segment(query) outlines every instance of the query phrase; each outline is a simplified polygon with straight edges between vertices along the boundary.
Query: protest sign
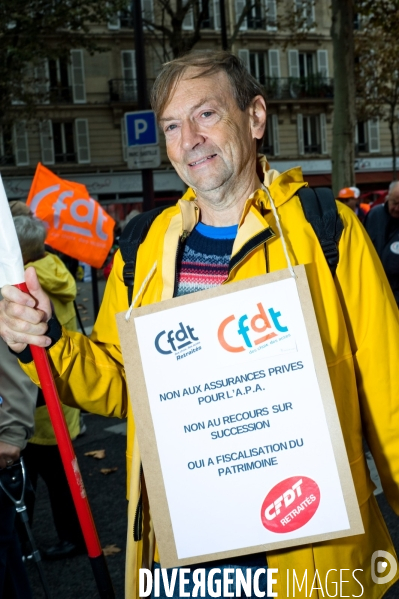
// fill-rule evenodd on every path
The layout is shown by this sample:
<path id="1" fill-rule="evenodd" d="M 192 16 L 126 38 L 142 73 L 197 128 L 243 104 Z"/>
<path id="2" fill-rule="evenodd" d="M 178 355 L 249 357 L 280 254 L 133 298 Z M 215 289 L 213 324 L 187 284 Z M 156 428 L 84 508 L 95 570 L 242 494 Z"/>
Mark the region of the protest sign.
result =
<path id="1" fill-rule="evenodd" d="M 63 180 L 39 163 L 34 178 L 27 201 L 33 214 L 48 225 L 48 233 L 46 239 L 46 243 L 53 248 L 97 268 L 102 268 L 113 242 L 113 231 L 115 222 L 89 194 L 85 186 L 79 183 Z"/>
<path id="2" fill-rule="evenodd" d="M 121 313 L 117 320 L 154 526 L 163 567 L 186 565 L 358 534 L 364 532 L 304 267 L 295 267 L 295 279 L 285 270 L 133 310 L 129 323 Z"/>

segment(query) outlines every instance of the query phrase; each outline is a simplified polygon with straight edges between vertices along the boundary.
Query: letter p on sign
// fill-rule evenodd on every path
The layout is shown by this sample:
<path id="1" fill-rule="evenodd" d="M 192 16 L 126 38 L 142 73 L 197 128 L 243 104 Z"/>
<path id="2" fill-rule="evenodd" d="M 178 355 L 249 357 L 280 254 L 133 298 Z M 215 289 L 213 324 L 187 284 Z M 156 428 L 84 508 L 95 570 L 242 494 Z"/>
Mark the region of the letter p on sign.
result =
<path id="1" fill-rule="evenodd" d="M 127 144 L 128 147 L 135 146 L 146 146 L 158 144 L 158 133 L 154 111 L 148 110 L 144 110 L 142 111 L 131 112 L 125 114 L 125 120 Z"/>
<path id="2" fill-rule="evenodd" d="M 148 124 L 146 120 L 142 119 L 137 119 L 134 121 L 135 139 L 135 140 L 139 142 L 140 138 L 140 136 L 146 132 L 148 128 Z"/>

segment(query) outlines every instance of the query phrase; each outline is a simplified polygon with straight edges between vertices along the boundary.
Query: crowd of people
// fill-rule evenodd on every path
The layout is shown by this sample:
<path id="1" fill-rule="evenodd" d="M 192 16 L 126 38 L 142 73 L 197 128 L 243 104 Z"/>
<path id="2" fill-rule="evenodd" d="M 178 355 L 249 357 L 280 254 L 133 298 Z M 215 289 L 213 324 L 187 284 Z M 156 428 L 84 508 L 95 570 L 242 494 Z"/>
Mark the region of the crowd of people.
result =
<path id="1" fill-rule="evenodd" d="M 190 53 L 164 66 L 153 88 L 152 105 L 165 138 L 168 157 L 188 189 L 177 205 L 164 209 L 149 226 L 137 252 L 133 294 L 136 307 L 287 268 L 287 255 L 291 264 L 311 264 L 307 275 L 365 532 L 360 535 L 191 566 L 188 578 L 193 586 L 197 568 L 239 569 L 278 568 L 281 575 L 274 589 L 280 597 L 288 597 L 284 571 L 294 568 L 301 579 L 304 571 L 317 571 L 322 578 L 332 569 L 362 570 L 366 598 L 379 599 L 398 578 L 376 586 L 369 577 L 371 555 L 378 550 L 396 553 L 378 508 L 364 454 L 364 438 L 373 455 L 387 499 L 399 514 L 399 445 L 397 441 L 399 418 L 399 343 L 399 182 L 391 184 L 386 203 L 367 212 L 359 203 L 358 188 L 347 187 L 338 193 L 337 214 L 342 232 L 338 240 L 339 262 L 332 274 L 316 234 L 305 216 L 297 195 L 306 184 L 298 167 L 281 174 L 270 167 L 265 156 L 258 154 L 266 127 L 266 101 L 261 87 L 232 53 L 203 51 Z M 40 474 L 48 485 L 59 543 L 46 551 L 48 556 L 58 557 L 81 550 L 82 542 L 66 486 L 53 476 L 56 470 L 62 478 L 62 469 L 46 411 L 35 385 L 39 382 L 28 344 L 44 347 L 48 352 L 72 438 L 79 433 L 79 408 L 108 417 L 128 417 L 127 455 L 129 508 L 126 565 L 126 599 L 138 598 L 139 568 L 161 568 L 145 483 L 114 314 L 128 309 L 130 303 L 123 275 L 124 261 L 120 251 L 116 251 L 99 315 L 89 339 L 77 331 L 71 302 L 77 293 L 74 281 L 58 257 L 44 250 L 44 228 L 28 214 L 14 217 L 26 268 L 26 282 L 31 296 L 12 286 L 3 287 L 0 313 L 1 350 L 11 365 L 1 377 L 9 386 L 0 389 L 7 419 L 0 422 L 0 468 L 8 470 L 23 451 L 33 484 Z M 28 597 L 26 579 L 15 574 L 20 556 L 11 513 L 6 516 L 7 532 L 0 531 L 0 587 L 7 589 L 5 597 Z M 358 584 L 347 582 L 346 592 L 358 595 Z M 170 596 L 161 579 L 160 597 Z M 137 520 L 137 505 L 141 505 L 141 519 Z M 262 590 L 268 595 L 265 575 Z M 245 508 L 240 523 L 245 527 Z M 71 514 L 67 527 L 65 513 Z M 58 493 L 50 491 L 54 482 Z M 172 597 L 180 597 L 178 587 Z"/>

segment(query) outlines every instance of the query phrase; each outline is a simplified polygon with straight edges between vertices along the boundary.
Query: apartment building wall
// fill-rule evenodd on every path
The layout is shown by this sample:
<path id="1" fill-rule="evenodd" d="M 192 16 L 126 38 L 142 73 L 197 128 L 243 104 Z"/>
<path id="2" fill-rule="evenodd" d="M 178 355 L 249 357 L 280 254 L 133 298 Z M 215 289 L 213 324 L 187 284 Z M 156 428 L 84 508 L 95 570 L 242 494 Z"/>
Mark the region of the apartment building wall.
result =
<path id="1" fill-rule="evenodd" d="M 1 170 L 10 197 L 23 197 L 27 192 L 36 166 L 39 160 L 58 174 L 87 184 L 93 196 L 107 203 L 115 201 L 127 204 L 126 209 L 141 200 L 141 173 L 127 168 L 123 118 L 125 113 L 137 109 L 137 93 L 134 48 L 134 33 L 130 22 L 116 17 L 112 23 L 95 26 L 92 32 L 109 50 L 92 56 L 80 49 L 72 50 L 70 65 L 43 65 L 43 74 L 57 82 L 57 93 L 50 96 L 49 102 L 39 107 L 36 120 L 28 123 L 21 120 L 9 131 L 0 131 L 0 156 Z M 268 101 L 268 129 L 264 148 L 272 166 L 282 170 L 300 164 L 311 185 L 330 184 L 333 107 L 333 62 L 330 29 L 330 0 L 316 0 L 312 8 L 308 1 L 301 5 L 301 0 L 260 0 L 263 12 L 248 15 L 231 48 L 244 61 L 249 71 L 265 85 Z M 361 124 L 358 157 L 358 183 L 383 185 L 390 180 L 390 146 L 388 129 L 385 122 Z M 154 174 L 156 197 L 177 197 L 184 191 L 184 185 L 171 168 L 162 142 L 162 165 Z M 213 12 L 196 48 L 221 48 L 220 20 L 218 14 L 219 0 L 211 0 Z M 148 87 L 150 87 L 161 66 L 163 51 L 153 33 L 145 33 Z M 243 0 L 226 0 L 226 14 L 229 40 L 232 35 L 237 17 L 243 5 Z M 309 13 L 302 13 L 311 25 L 307 31 L 295 26 L 294 10 L 305 10 Z M 155 4 L 153 15 L 157 18 L 156 0 L 144 0 L 147 17 L 151 1 Z M 190 33 L 190 18 L 185 22 L 185 32 Z"/>

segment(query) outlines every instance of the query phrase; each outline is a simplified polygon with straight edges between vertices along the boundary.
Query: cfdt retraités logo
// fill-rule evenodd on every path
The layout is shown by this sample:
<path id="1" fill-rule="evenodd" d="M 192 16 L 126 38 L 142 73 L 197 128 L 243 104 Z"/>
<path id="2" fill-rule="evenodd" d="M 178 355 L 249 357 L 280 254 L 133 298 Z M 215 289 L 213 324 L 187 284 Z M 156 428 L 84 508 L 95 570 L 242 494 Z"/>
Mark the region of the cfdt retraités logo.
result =
<path id="1" fill-rule="evenodd" d="M 229 316 L 222 321 L 218 329 L 218 339 L 221 346 L 228 352 L 242 352 L 267 343 L 273 343 L 282 338 L 289 337 L 288 327 L 283 324 L 281 312 L 271 308 L 265 309 L 260 301 L 257 305 L 257 311 L 252 317 L 247 314 L 237 317 L 234 314 Z"/>
<path id="2" fill-rule="evenodd" d="M 164 330 L 157 334 L 154 343 L 156 349 L 160 354 L 167 355 L 175 354 L 177 360 L 184 358 L 191 354 L 196 352 L 202 349 L 200 343 L 198 336 L 196 336 L 194 327 L 181 323 L 180 321 L 178 329 L 172 329 L 168 331 Z"/>

